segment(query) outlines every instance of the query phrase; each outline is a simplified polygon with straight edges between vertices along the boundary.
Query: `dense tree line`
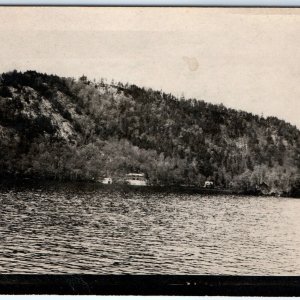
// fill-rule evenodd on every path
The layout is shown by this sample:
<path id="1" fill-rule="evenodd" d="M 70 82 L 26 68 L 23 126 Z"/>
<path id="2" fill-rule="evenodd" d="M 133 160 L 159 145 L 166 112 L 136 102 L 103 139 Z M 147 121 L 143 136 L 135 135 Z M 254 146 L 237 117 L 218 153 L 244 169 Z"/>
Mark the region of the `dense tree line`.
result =
<path id="1" fill-rule="evenodd" d="M 267 184 L 271 190 L 278 192 L 289 192 L 297 186 L 300 167 L 300 132 L 295 126 L 273 117 L 264 118 L 247 112 L 233 110 L 221 105 L 214 105 L 194 99 L 177 98 L 170 94 L 127 84 L 90 81 L 84 76 L 77 80 L 29 71 L 24 73 L 14 71 L 0 75 L 0 168 L 2 175 L 40 176 L 49 178 L 77 180 L 93 180 L 108 175 L 120 179 L 126 172 L 144 172 L 152 184 L 167 184 L 202 185 L 205 180 L 211 179 L 220 187 L 248 190 L 252 190 L 261 183 Z"/>

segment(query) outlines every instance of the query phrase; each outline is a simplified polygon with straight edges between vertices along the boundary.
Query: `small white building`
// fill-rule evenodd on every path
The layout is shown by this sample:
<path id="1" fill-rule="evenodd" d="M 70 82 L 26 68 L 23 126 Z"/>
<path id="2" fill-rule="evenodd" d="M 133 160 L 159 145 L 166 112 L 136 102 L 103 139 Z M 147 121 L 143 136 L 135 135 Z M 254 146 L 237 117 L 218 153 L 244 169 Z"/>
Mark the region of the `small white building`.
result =
<path id="1" fill-rule="evenodd" d="M 214 186 L 214 182 L 212 181 L 205 181 L 204 186 L 204 188 L 213 188 Z"/>
<path id="2" fill-rule="evenodd" d="M 112 178 L 110 177 L 105 177 L 101 182 L 104 184 L 112 184 L 113 182 Z"/>
<path id="3" fill-rule="evenodd" d="M 127 184 L 131 185 L 140 186 L 146 186 L 147 184 L 145 176 L 143 173 L 130 173 L 126 175 L 126 180 L 125 180 Z"/>

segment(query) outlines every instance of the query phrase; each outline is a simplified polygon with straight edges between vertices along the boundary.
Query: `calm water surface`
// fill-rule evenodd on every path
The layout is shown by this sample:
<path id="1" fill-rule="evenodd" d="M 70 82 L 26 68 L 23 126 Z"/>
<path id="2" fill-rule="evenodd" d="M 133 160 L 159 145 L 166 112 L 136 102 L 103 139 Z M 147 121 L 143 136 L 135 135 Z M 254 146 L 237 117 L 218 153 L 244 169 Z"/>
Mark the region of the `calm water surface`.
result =
<path id="1" fill-rule="evenodd" d="M 136 274 L 206 274 L 273 275 L 300 275 L 300 199 L 227 196 L 211 196 L 168 193 L 153 193 L 112 191 L 82 187 L 61 187 L 55 188 L 11 188 L 0 192 L 1 213 L 0 224 L 0 273 L 39 273 Z"/>

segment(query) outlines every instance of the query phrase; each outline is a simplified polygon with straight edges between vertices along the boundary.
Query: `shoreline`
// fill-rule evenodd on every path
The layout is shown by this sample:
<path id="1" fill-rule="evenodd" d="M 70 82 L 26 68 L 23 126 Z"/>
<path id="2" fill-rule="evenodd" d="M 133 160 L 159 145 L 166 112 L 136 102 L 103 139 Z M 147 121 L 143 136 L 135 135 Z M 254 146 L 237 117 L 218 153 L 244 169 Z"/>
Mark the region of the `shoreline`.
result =
<path id="1" fill-rule="evenodd" d="M 207 188 L 196 186 L 166 185 L 157 185 L 137 186 L 117 183 L 111 184 L 105 184 L 96 181 L 80 180 L 60 180 L 40 178 L 42 179 L 31 177 L 0 177 L 0 190 L 4 190 L 16 188 L 26 189 L 29 188 L 45 188 L 48 190 L 53 190 L 68 186 L 71 188 L 78 189 L 83 191 L 91 189 L 95 189 L 111 191 L 120 191 L 126 193 L 132 192 L 165 193 L 179 193 L 188 194 L 211 195 L 227 195 L 263 197 L 278 197 L 299 198 L 299 195 L 290 195 L 284 193 L 280 195 L 268 194 L 264 194 L 258 191 L 240 191 L 222 188 Z"/>

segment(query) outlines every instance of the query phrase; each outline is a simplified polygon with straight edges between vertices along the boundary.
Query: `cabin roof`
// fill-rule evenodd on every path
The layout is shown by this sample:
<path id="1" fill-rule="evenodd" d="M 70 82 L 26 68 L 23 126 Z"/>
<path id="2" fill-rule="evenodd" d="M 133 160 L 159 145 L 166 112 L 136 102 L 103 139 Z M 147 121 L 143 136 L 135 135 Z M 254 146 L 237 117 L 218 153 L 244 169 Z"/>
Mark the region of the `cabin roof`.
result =
<path id="1" fill-rule="evenodd" d="M 142 174 L 144 173 L 128 173 L 127 176 L 141 176 L 141 177 L 146 175 Z"/>

